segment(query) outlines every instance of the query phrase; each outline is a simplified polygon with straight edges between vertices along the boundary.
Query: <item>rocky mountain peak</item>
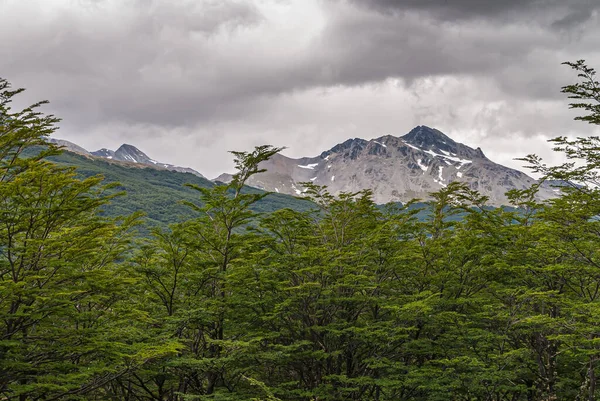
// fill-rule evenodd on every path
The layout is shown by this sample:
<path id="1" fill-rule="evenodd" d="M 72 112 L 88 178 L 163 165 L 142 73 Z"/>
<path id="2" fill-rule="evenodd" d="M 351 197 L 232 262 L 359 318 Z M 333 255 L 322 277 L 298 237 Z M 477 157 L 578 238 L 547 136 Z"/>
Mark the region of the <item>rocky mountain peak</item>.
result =
<path id="1" fill-rule="evenodd" d="M 401 137 L 402 140 L 418 148 L 426 150 L 441 150 L 448 152 L 457 153 L 457 143 L 449 137 L 438 130 L 425 126 L 418 126 L 414 128 L 407 134 Z"/>
<path id="2" fill-rule="evenodd" d="M 157 169 L 163 169 L 185 173 L 190 173 L 200 177 L 204 177 L 200 173 L 193 169 L 159 162 L 150 158 L 150 157 L 133 145 L 127 144 L 122 145 L 115 151 L 105 148 L 100 149 L 95 151 L 89 152 L 80 146 L 68 141 L 60 139 L 50 138 L 49 141 L 63 148 L 67 151 L 87 156 L 111 160 L 111 162 L 125 162 L 137 164 L 140 167 L 149 167 Z"/>
<path id="3" fill-rule="evenodd" d="M 96 151 L 91 152 L 92 155 L 105 158 L 112 159 L 114 158 L 115 152 L 112 150 L 105 148 L 103 148 Z"/>
<path id="4" fill-rule="evenodd" d="M 79 154 L 84 155 L 89 155 L 91 154 L 87 150 L 80 146 L 72 142 L 66 140 L 51 138 L 49 138 L 49 142 L 54 144 L 68 151 Z"/>
<path id="5" fill-rule="evenodd" d="M 354 192 L 363 189 L 372 189 L 374 202 L 385 203 L 391 201 L 407 201 L 414 198 L 429 199 L 430 193 L 445 187 L 453 181 L 466 183 L 469 187 L 489 197 L 491 204 L 500 205 L 508 203 L 505 192 L 511 189 L 522 189 L 530 187 L 536 181 L 521 172 L 497 164 L 486 158 L 482 151 L 457 142 L 440 131 L 426 126 L 418 126 L 403 136 L 386 135 L 370 140 L 358 138 L 349 139 L 323 152 L 317 157 L 294 158 L 278 155 L 260 165 L 268 171 L 252 176 L 247 184 L 266 190 L 300 196 L 305 190 L 304 182 L 311 182 L 318 185 L 326 185 L 331 193 L 335 195 L 341 192 Z M 555 194 L 544 188 L 539 194 L 540 199 L 547 199 Z M 217 180 L 225 182 L 228 178 L 224 175 Z"/>
<path id="6" fill-rule="evenodd" d="M 126 161 L 135 163 L 146 164 L 156 164 L 156 162 L 149 157 L 139 149 L 132 145 L 126 144 L 122 144 L 115 152 L 113 157 L 117 160 Z"/>
<path id="7" fill-rule="evenodd" d="M 94 156 L 121 162 L 127 162 L 155 168 L 193 174 L 200 177 L 204 177 L 200 173 L 193 169 L 185 167 L 182 167 L 156 161 L 134 146 L 129 144 L 123 144 L 115 151 L 104 148 L 90 153 Z"/>
<path id="8" fill-rule="evenodd" d="M 411 147 L 429 153 L 460 156 L 460 157 L 471 160 L 478 159 L 487 159 L 480 148 L 475 149 L 455 141 L 440 131 L 436 129 L 425 126 L 416 126 L 409 133 L 399 138 Z"/>
<path id="9" fill-rule="evenodd" d="M 349 139 L 335 146 L 328 151 L 322 153 L 320 157 L 324 159 L 333 154 L 341 154 L 342 157 L 351 159 L 352 160 L 356 159 L 363 149 L 365 149 L 369 141 L 359 138 L 352 138 L 354 139 Z"/>

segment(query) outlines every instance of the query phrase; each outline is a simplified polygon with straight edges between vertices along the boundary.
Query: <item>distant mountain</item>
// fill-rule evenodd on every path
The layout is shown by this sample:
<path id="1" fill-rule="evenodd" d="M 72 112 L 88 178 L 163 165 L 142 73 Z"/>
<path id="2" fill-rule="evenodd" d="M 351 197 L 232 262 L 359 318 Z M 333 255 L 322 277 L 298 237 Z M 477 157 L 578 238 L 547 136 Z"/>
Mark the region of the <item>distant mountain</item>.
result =
<path id="1" fill-rule="evenodd" d="M 95 156 L 104 158 L 109 159 L 113 159 L 115 154 L 115 152 L 111 150 L 104 148 L 101 149 L 96 151 L 91 152 L 91 154 Z"/>
<path id="2" fill-rule="evenodd" d="M 319 185 L 326 185 L 331 193 L 352 192 L 364 189 L 371 189 L 376 203 L 405 202 L 415 198 L 430 199 L 429 193 L 439 190 L 453 181 L 465 182 L 473 189 L 489 197 L 491 205 L 504 205 L 508 203 L 505 193 L 512 189 L 523 189 L 531 187 L 537 181 L 522 172 L 495 163 L 488 159 L 480 148 L 475 149 L 455 141 L 440 131 L 426 126 L 418 126 L 402 137 L 387 135 L 371 140 L 356 138 L 341 143 L 315 157 L 307 157 L 295 159 L 278 154 L 260 165 L 268 171 L 251 177 L 248 184 L 264 190 L 300 196 L 304 190 L 301 182 L 312 182 Z M 539 192 L 539 198 L 543 200 L 555 197 L 557 190 L 544 185 Z M 223 174 L 214 180 L 225 182 L 231 179 L 231 175 Z"/>
<path id="3" fill-rule="evenodd" d="M 146 166 L 180 172 L 193 174 L 199 177 L 203 177 L 203 175 L 191 168 L 176 166 L 171 164 L 163 163 L 156 161 L 134 146 L 129 144 L 122 144 L 115 152 L 109 149 L 103 148 L 99 150 L 91 152 L 92 155 L 115 161 L 139 164 Z"/>
<path id="4" fill-rule="evenodd" d="M 89 152 L 84 148 L 69 141 L 51 138 L 50 142 L 54 143 L 71 152 L 91 157 L 96 157 L 109 160 L 115 162 L 132 163 L 139 166 L 146 166 L 158 169 L 163 169 L 185 173 L 190 173 L 203 178 L 205 177 L 195 170 L 190 168 L 177 166 L 159 162 L 151 158 L 133 145 L 125 144 L 121 145 L 116 151 L 104 148 L 93 152 Z"/>
<path id="5" fill-rule="evenodd" d="M 152 159 L 133 145 L 123 144 L 114 152 L 114 159 L 117 160 L 130 162 L 151 165 L 156 165 L 160 163 Z M 167 166 L 166 163 L 162 165 Z"/>
<path id="6" fill-rule="evenodd" d="M 54 144 L 63 148 L 71 152 L 83 155 L 89 155 L 91 154 L 87 150 L 80 146 L 72 142 L 66 140 L 50 138 L 49 141 Z"/>
<path id="7" fill-rule="evenodd" d="M 146 215 L 144 219 L 150 227 L 154 226 L 165 227 L 169 224 L 197 217 L 197 213 L 180 202 L 187 201 L 200 204 L 198 192 L 184 185 L 189 183 L 206 188 L 214 186 L 213 182 L 199 176 L 145 165 L 110 160 L 69 151 L 59 155 L 49 157 L 52 161 L 63 165 L 75 167 L 78 174 L 84 177 L 92 176 L 100 174 L 105 177 L 105 183 L 116 182 L 121 184 L 113 190 L 120 192 L 125 191 L 127 195 L 114 198 L 108 205 L 104 206 L 104 213 L 109 216 L 128 215 L 134 212 L 143 211 Z M 268 212 L 284 208 L 290 208 L 298 210 L 310 210 L 314 205 L 310 202 L 281 194 L 269 194 L 251 208 L 258 212 Z M 246 187 L 243 192 L 261 192 L 257 189 Z M 147 231 L 148 227 L 144 227 L 142 231 Z"/>
<path id="8" fill-rule="evenodd" d="M 300 195 L 306 190 L 301 182 L 312 182 L 319 185 L 326 185 L 332 194 L 371 189 L 375 203 L 406 202 L 412 199 L 430 199 L 430 194 L 455 181 L 467 183 L 469 187 L 489 197 L 491 205 L 506 205 L 508 201 L 505 194 L 508 190 L 529 188 L 537 181 L 518 170 L 500 165 L 489 160 L 480 148 L 475 149 L 455 141 L 440 131 L 426 126 L 418 126 L 402 137 L 388 135 L 369 140 L 359 138 L 349 139 L 314 157 L 292 158 L 277 154 L 259 166 L 268 170 L 249 179 L 248 185 L 264 190 L 291 195 Z M 154 160 L 133 145 L 123 144 L 115 151 L 105 148 L 91 152 L 69 141 L 53 139 L 52 141 L 70 151 L 91 158 L 96 158 L 131 167 L 144 167 L 188 173 L 204 178 L 200 173 L 190 168 L 176 166 Z M 552 199 L 560 192 L 559 185 L 548 182 L 543 185 L 538 194 L 540 200 Z M 232 176 L 228 174 L 222 174 L 214 180 L 228 182 Z"/>

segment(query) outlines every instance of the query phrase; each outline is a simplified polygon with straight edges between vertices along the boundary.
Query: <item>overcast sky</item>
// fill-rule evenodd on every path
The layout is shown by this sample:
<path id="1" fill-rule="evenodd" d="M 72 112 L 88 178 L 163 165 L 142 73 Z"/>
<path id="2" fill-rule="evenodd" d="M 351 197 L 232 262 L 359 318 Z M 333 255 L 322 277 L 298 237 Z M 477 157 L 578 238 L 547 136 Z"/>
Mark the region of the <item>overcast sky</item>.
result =
<path id="1" fill-rule="evenodd" d="M 227 150 L 251 150 L 255 145 L 270 144 L 289 147 L 283 154 L 294 157 L 313 156 L 350 137 L 373 138 L 387 134 L 401 136 L 417 125 L 429 125 L 472 147 L 480 146 L 493 161 L 518 168 L 523 164 L 512 159 L 534 152 L 551 161 L 556 159 L 545 140 L 559 135 L 582 136 L 600 133 L 597 128 L 571 120 L 576 114 L 559 88 L 576 81 L 576 74 L 560 62 L 583 59 L 600 70 L 600 0 L 0 0 L 0 76 L 28 90 L 21 100 L 47 99 L 52 103 L 44 109 L 63 119 L 55 136 L 75 142 L 89 150 L 131 143 L 159 161 L 192 167 L 211 178 L 233 167 Z"/>

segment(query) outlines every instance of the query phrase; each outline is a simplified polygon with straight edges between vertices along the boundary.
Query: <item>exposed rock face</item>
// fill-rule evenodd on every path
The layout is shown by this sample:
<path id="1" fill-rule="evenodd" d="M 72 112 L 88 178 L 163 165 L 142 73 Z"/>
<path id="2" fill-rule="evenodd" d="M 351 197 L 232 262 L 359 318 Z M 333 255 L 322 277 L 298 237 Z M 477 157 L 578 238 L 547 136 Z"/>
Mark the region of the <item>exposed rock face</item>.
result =
<path id="1" fill-rule="evenodd" d="M 86 149 L 69 141 L 60 139 L 49 138 L 49 142 L 54 144 L 65 149 L 66 150 L 75 153 L 83 155 L 90 155 L 90 151 L 89 153 Z"/>
<path id="2" fill-rule="evenodd" d="M 136 165 L 146 166 L 154 168 L 193 174 L 202 178 L 204 176 L 193 169 L 159 162 L 152 159 L 139 149 L 132 145 L 126 144 L 121 145 L 116 151 L 104 148 L 96 151 L 90 152 L 75 144 L 66 140 L 50 138 L 49 141 L 64 148 L 66 150 L 78 154 L 106 159 L 116 162 L 132 163 Z"/>
<path id="3" fill-rule="evenodd" d="M 326 185 L 332 194 L 371 189 L 376 203 L 395 201 L 405 202 L 415 198 L 429 199 L 429 193 L 439 190 L 453 181 L 465 182 L 472 188 L 489 197 L 491 205 L 503 205 L 508 203 L 505 193 L 511 189 L 525 189 L 537 182 L 522 172 L 491 162 L 479 148 L 475 149 L 456 142 L 438 130 L 419 125 L 401 138 L 388 135 L 372 140 L 350 139 L 313 158 L 292 159 L 279 154 L 260 165 L 268 171 L 254 176 L 247 184 L 266 190 L 300 196 L 304 189 L 301 183 L 310 181 L 319 185 Z M 551 188 L 544 187 L 539 192 L 540 199 L 547 199 L 557 195 Z M 215 180 L 226 182 L 231 178 L 225 173 Z"/>
<path id="4" fill-rule="evenodd" d="M 133 145 L 123 144 L 115 151 L 103 148 L 97 151 L 91 152 L 92 155 L 117 161 L 139 164 L 156 168 L 186 173 L 191 173 L 202 178 L 204 176 L 193 169 L 159 162 L 151 158 Z"/>
<path id="5" fill-rule="evenodd" d="M 114 159 L 117 160 L 130 162 L 149 165 L 155 164 L 159 164 L 137 148 L 135 146 L 127 144 L 122 144 L 114 153 Z"/>
<path id="6" fill-rule="evenodd" d="M 101 149 L 96 151 L 91 152 L 91 154 L 95 156 L 109 159 L 113 159 L 115 154 L 115 152 L 111 150 L 104 148 Z"/>

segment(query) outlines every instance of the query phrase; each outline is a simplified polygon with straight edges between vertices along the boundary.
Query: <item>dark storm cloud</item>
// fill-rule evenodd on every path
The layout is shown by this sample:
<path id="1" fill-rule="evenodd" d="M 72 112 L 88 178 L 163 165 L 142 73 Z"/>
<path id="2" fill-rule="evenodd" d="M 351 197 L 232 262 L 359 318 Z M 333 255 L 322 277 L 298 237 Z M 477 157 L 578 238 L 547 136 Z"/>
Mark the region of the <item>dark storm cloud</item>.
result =
<path id="1" fill-rule="evenodd" d="M 338 20 L 330 29 L 324 40 L 326 44 L 323 49 L 334 50 L 323 57 L 324 62 L 346 83 L 356 84 L 367 81 L 376 81 L 386 77 L 397 77 L 411 80 L 415 78 L 432 75 L 452 74 L 467 75 L 497 68 L 500 62 L 507 63 L 528 51 L 530 44 L 521 40 L 518 36 L 513 34 L 499 35 L 496 29 L 493 33 L 485 27 L 476 27 L 459 31 L 438 26 L 430 21 L 410 17 L 394 18 L 371 15 L 353 19 Z M 541 37 L 529 39 L 536 42 L 538 46 L 546 46 L 548 41 Z"/>
<path id="2" fill-rule="evenodd" d="M 402 78 L 409 82 L 422 77 L 439 75 L 476 76 L 494 80 L 507 91 L 507 95 L 535 98 L 558 98 L 560 94 L 556 87 L 569 82 L 569 70 L 560 65 L 563 61 L 584 58 L 594 61 L 598 54 L 595 37 L 600 33 L 599 2 L 595 0 L 516 0 L 500 1 L 466 0 L 343 0 L 333 2 L 338 5 L 352 4 L 362 11 L 334 17 L 324 38 L 326 49 L 333 50 L 323 59 L 343 82 L 354 84 L 390 77 Z"/>
<path id="3" fill-rule="evenodd" d="M 573 9 L 563 17 L 556 20 L 552 23 L 551 27 L 557 29 L 562 30 L 564 29 L 569 30 L 574 28 L 579 27 L 591 18 L 595 10 L 600 9 L 600 5 L 593 6 L 589 4 L 586 8 L 582 6 L 578 8 Z"/>
<path id="4" fill-rule="evenodd" d="M 550 9 L 556 9 L 561 11 L 565 14 L 555 21 L 560 25 L 562 21 L 567 22 L 581 22 L 589 18 L 593 11 L 600 8 L 600 4 L 595 0 L 350 0 L 351 2 L 361 6 L 385 12 L 396 12 L 419 11 L 429 13 L 439 19 L 448 21 L 478 18 L 488 19 L 521 18 L 535 18 L 535 13 L 545 13 Z"/>

